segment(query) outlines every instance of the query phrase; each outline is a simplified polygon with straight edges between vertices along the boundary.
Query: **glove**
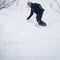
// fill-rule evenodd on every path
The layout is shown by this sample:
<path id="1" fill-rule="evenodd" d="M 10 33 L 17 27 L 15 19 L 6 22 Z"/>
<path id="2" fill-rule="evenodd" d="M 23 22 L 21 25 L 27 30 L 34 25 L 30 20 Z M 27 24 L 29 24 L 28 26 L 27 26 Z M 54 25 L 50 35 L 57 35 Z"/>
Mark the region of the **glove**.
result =
<path id="1" fill-rule="evenodd" d="M 29 20 L 29 17 L 26 19 Z"/>

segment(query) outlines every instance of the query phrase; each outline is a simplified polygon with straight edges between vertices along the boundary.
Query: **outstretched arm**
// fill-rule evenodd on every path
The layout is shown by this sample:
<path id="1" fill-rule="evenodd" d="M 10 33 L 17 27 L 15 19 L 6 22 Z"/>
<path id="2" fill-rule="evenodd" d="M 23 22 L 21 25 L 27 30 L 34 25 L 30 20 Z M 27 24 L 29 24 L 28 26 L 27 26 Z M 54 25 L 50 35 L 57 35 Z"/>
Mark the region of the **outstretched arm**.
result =
<path id="1" fill-rule="evenodd" d="M 31 12 L 28 18 L 26 19 L 30 19 L 33 14 L 33 13 L 32 9 Z"/>

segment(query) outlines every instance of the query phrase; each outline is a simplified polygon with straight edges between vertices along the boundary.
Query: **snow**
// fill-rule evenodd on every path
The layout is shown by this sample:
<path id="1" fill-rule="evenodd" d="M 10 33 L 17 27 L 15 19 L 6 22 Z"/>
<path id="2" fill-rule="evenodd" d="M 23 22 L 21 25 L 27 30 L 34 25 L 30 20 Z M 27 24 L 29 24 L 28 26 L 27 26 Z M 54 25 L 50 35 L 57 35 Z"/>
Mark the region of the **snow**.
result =
<path id="1" fill-rule="evenodd" d="M 47 1 L 43 0 L 33 0 L 33 2 L 36 2 L 42 4 L 42 5 L 45 9 L 44 16 L 43 14 L 42 20 L 46 22 L 47 24 L 47 26 L 45 27 L 40 27 L 42 26 L 39 27 L 35 26 L 36 21 L 35 16 L 37 15 L 33 14 L 35 15 L 28 21 L 26 19 L 29 15 L 30 9 L 26 4 L 28 0 L 23 0 L 18 2 L 21 3 L 16 6 L 16 3 L 11 6 L 11 7 L 4 9 L 3 8 L 0 12 L 0 60 L 60 60 L 60 26 L 59 28 L 60 24 L 60 14 L 52 10 L 49 5 L 49 1 L 45 0 Z"/>

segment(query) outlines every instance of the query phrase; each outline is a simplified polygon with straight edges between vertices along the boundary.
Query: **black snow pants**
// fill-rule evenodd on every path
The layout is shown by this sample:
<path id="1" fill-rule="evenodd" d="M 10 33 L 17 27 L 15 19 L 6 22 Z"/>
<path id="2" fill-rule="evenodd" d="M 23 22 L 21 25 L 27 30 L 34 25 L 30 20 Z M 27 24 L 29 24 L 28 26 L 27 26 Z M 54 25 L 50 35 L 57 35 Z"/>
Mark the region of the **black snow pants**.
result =
<path id="1" fill-rule="evenodd" d="M 44 26 L 46 26 L 46 23 L 41 20 L 43 15 L 43 11 L 44 13 L 43 9 L 41 12 L 37 14 L 36 19 L 39 25 Z"/>

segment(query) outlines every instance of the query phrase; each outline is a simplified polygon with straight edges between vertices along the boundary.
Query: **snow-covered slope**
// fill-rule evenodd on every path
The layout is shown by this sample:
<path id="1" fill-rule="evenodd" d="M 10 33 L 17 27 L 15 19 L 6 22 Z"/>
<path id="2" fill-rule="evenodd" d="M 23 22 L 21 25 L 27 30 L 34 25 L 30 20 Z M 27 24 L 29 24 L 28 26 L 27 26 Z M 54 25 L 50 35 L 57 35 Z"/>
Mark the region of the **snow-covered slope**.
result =
<path id="1" fill-rule="evenodd" d="M 29 16 L 30 8 L 26 5 L 27 1 L 28 0 L 23 0 L 18 2 L 20 3 L 16 6 L 16 3 L 14 4 L 10 7 L 6 9 L 1 10 L 0 13 L 0 60 L 60 60 L 60 14 L 54 11 L 50 8 L 49 1 L 45 0 L 47 1 L 43 0 L 33 0 L 33 2 L 36 2 L 42 4 L 42 5 L 45 9 L 44 16 L 43 14 L 42 20 L 46 22 L 47 24 L 47 26 L 45 27 L 40 27 L 42 26 L 39 27 L 35 26 L 36 21 L 35 16 L 37 15 L 33 14 L 35 15 L 28 21 L 25 19 Z"/>

